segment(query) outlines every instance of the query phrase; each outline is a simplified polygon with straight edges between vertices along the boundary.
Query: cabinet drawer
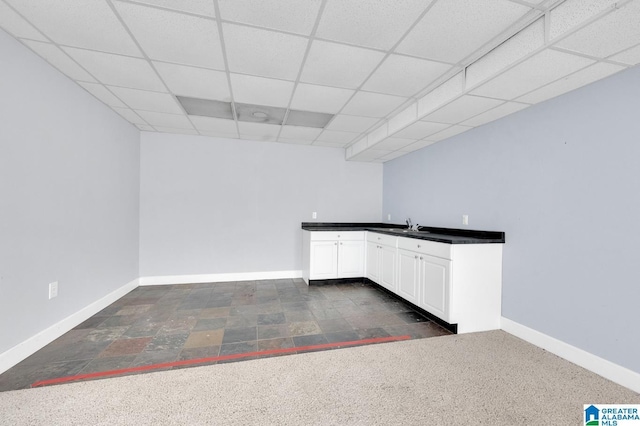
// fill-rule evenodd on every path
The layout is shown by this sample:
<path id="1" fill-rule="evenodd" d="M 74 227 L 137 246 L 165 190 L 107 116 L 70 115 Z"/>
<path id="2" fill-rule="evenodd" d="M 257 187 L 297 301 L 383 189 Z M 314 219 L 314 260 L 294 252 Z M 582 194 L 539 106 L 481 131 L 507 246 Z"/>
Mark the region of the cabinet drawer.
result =
<path id="1" fill-rule="evenodd" d="M 397 243 L 398 237 L 389 235 L 370 232 L 368 232 L 367 237 L 367 241 L 372 242 L 379 244 L 388 246 L 397 247 Z"/>
<path id="2" fill-rule="evenodd" d="M 402 249 L 408 250 L 445 259 L 451 259 L 451 245 L 449 244 L 410 238 L 402 238 L 398 238 L 398 247 Z"/>
<path id="3" fill-rule="evenodd" d="M 338 231 L 315 231 L 310 233 L 310 241 L 334 241 L 338 240 L 351 241 L 364 241 L 365 237 L 364 238 L 365 231 L 344 231 L 346 232 Z"/>

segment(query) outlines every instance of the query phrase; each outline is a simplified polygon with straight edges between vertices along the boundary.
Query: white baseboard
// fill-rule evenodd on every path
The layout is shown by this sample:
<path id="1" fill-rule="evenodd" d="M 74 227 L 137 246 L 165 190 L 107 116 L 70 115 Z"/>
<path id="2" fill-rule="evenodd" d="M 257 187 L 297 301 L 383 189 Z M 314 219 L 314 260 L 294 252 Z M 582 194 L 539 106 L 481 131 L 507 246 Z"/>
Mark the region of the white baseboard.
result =
<path id="1" fill-rule="evenodd" d="M 564 342 L 515 322 L 504 317 L 501 317 L 501 326 L 502 330 L 550 352 L 573 363 L 627 388 L 640 393 L 640 374 L 604 359 Z"/>
<path id="2" fill-rule="evenodd" d="M 0 374 L 17 364 L 78 325 L 102 310 L 140 285 L 137 278 L 121 287 L 44 330 L 4 352 L 0 356 Z"/>
<path id="3" fill-rule="evenodd" d="M 233 273 L 208 274 L 186 275 L 156 276 L 152 276 L 140 277 L 140 286 L 157 285 L 189 284 L 192 283 L 208 283 L 238 281 L 263 280 L 274 279 L 289 279 L 302 277 L 302 271 L 267 271 L 263 272 Z"/>

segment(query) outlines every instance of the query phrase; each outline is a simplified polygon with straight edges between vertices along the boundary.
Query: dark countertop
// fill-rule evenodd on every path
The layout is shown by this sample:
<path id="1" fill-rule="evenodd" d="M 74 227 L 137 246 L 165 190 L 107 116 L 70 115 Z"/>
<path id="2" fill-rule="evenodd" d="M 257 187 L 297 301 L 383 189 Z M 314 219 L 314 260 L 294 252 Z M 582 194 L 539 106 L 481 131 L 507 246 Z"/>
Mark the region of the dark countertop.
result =
<path id="1" fill-rule="evenodd" d="M 485 231 L 449 228 L 429 227 L 420 226 L 418 231 L 408 231 L 406 225 L 402 225 L 385 223 L 333 223 L 311 222 L 302 222 L 302 229 L 310 231 L 370 231 L 384 234 L 451 244 L 476 244 L 499 243 L 505 243 L 505 233 L 496 231 Z"/>

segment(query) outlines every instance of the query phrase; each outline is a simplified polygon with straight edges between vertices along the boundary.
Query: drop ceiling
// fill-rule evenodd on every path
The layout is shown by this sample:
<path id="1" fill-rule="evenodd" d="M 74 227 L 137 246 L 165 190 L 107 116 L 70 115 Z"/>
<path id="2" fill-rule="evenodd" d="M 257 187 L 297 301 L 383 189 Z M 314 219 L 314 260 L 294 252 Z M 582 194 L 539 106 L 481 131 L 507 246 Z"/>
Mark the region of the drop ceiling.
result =
<path id="1" fill-rule="evenodd" d="M 0 26 L 83 88 L 141 130 L 344 148 L 347 160 L 383 162 L 446 139 L 600 79 L 640 63 L 640 0 L 327 0 L 0 0 Z M 208 114 L 212 111 L 223 111 L 222 115 Z"/>

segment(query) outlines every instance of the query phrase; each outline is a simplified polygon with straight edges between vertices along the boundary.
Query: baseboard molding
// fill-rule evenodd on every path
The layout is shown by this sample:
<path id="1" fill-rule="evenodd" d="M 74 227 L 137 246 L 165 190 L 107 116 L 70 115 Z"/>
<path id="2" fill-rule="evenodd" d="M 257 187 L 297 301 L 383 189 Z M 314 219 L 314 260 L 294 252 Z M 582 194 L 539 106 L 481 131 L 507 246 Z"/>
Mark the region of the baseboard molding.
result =
<path id="1" fill-rule="evenodd" d="M 501 321 L 501 327 L 504 331 L 522 339 L 601 376 L 636 392 L 640 393 L 640 374 L 559 340 L 506 318 L 502 316 Z"/>
<path id="2" fill-rule="evenodd" d="M 296 271 L 269 271 L 259 272 L 237 273 L 204 274 L 188 275 L 152 276 L 140 277 L 140 286 L 159 285 L 190 284 L 193 283 L 208 283 L 238 281 L 263 280 L 274 279 L 290 279 L 302 277 L 302 270 Z"/>
<path id="3" fill-rule="evenodd" d="M 134 289 L 139 286 L 139 280 L 135 279 L 100 299 L 92 303 L 64 319 L 40 332 L 28 339 L 6 351 L 0 354 L 0 374 L 17 364 L 67 332 L 113 303 Z"/>

